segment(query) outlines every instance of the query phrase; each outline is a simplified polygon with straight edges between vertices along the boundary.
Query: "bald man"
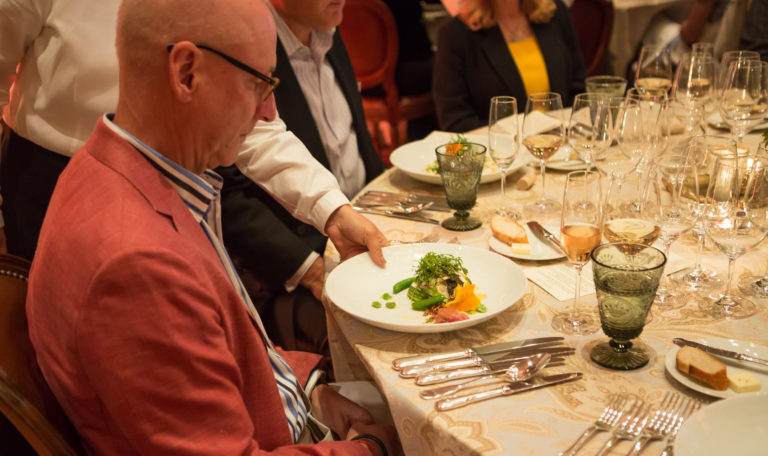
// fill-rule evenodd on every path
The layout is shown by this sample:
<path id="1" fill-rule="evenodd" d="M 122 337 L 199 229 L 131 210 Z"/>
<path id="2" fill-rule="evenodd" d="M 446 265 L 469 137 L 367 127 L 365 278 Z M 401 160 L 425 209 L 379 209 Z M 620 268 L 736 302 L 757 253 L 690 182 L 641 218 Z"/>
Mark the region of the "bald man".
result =
<path id="1" fill-rule="evenodd" d="M 250 0 L 215 0 L 191 3 L 180 0 L 123 0 L 116 25 L 120 89 L 116 114 L 103 116 L 83 148 L 73 157 L 57 183 L 43 226 L 30 277 L 27 307 L 30 336 L 45 378 L 92 454 L 230 455 L 239 454 L 384 454 L 377 442 L 392 443 L 386 429 L 373 423 L 368 412 L 325 387 L 317 387 L 307 399 L 302 388 L 318 356 L 278 350 L 272 345 L 222 245 L 217 213 L 221 180 L 210 168 L 231 165 L 255 123 L 274 119 L 275 24 L 263 2 Z M 341 437 L 355 440 L 311 444 L 329 435 L 313 415 Z"/>

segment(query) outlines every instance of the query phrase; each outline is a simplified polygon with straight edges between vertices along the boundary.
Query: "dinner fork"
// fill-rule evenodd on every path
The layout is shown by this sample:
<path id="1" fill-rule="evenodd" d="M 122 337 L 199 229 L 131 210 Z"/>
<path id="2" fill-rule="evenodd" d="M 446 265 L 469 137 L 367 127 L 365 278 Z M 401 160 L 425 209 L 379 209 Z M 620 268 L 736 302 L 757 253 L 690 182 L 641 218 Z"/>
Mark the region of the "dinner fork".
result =
<path id="1" fill-rule="evenodd" d="M 647 443 L 651 440 L 658 440 L 667 436 L 672 429 L 674 424 L 676 415 L 675 413 L 683 402 L 683 397 L 671 391 L 668 391 L 658 408 L 655 412 L 650 422 L 645 428 L 640 436 L 636 440 L 627 456 L 636 456 L 641 453 Z"/>
<path id="2" fill-rule="evenodd" d="M 620 440 L 627 440 L 636 438 L 642 431 L 647 422 L 649 414 L 649 407 L 641 400 L 635 399 L 632 403 L 623 413 L 623 419 L 622 423 L 614 428 L 610 437 L 595 456 L 602 456 L 610 452 L 613 446 Z"/>
<path id="3" fill-rule="evenodd" d="M 691 398 L 687 398 L 684 404 L 681 406 L 672 423 L 672 428 L 665 439 L 665 447 L 660 456 L 672 456 L 674 443 L 675 438 L 684 420 L 694 412 L 700 408 L 702 404 L 700 401 Z"/>
<path id="4" fill-rule="evenodd" d="M 611 431 L 621 418 L 621 411 L 629 399 L 623 395 L 612 395 L 608 403 L 597 420 L 583 432 L 573 444 L 560 455 L 563 456 L 573 456 L 599 431 Z"/>

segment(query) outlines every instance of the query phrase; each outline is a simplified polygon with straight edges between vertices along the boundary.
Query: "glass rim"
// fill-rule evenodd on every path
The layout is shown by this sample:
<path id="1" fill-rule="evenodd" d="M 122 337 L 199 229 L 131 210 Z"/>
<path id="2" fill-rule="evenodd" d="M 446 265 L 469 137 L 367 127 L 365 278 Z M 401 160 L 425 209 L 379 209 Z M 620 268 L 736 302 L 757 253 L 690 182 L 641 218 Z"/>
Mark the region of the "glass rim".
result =
<path id="1" fill-rule="evenodd" d="M 600 81 L 618 82 L 627 83 L 627 79 L 621 76 L 613 75 L 593 75 L 585 78 L 585 83 Z"/>
<path id="2" fill-rule="evenodd" d="M 612 242 L 608 243 L 605 243 L 598 246 L 593 249 L 590 254 L 590 258 L 593 262 L 598 264 L 603 267 L 619 271 L 641 272 L 648 271 L 652 271 L 664 267 L 668 260 L 666 255 L 659 249 L 655 247 L 639 243 L 621 242 Z M 641 246 L 645 248 L 654 250 L 660 254 L 662 261 L 657 265 L 651 267 L 628 270 L 605 264 L 605 263 L 597 260 L 595 254 L 600 249 L 618 245 L 623 245 L 635 247 Z"/>
<path id="3" fill-rule="evenodd" d="M 466 146 L 471 146 L 469 150 L 460 155 L 456 154 L 451 154 L 444 152 L 442 152 L 439 150 L 452 144 L 448 143 L 437 146 L 435 152 L 440 155 L 461 157 L 467 155 L 474 156 L 482 154 L 486 152 L 487 148 L 486 146 L 480 143 L 472 142 L 467 142 L 463 144 Z"/>

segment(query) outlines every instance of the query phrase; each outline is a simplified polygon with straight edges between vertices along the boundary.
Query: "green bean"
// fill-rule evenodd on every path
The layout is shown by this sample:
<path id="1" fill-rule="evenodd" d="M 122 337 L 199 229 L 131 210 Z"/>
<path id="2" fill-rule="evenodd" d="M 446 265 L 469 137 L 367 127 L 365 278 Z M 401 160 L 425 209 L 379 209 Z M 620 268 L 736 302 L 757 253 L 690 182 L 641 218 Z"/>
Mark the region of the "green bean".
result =
<path id="1" fill-rule="evenodd" d="M 411 277 L 402 280 L 396 283 L 393 287 L 393 292 L 396 294 L 402 291 L 411 286 L 411 285 L 416 279 L 416 277 Z"/>
<path id="2" fill-rule="evenodd" d="M 381 308 L 382 306 L 381 302 L 377 301 L 375 301 L 372 303 L 372 307 L 377 308 Z"/>
<path id="3" fill-rule="evenodd" d="M 425 310 L 433 305 L 446 301 L 447 299 L 444 295 L 438 294 L 439 295 L 432 296 L 426 299 L 423 299 L 418 301 L 412 302 L 412 310 Z"/>
<path id="4" fill-rule="evenodd" d="M 392 296 L 388 293 L 385 292 L 381 297 L 381 299 L 386 300 L 391 300 L 392 298 Z"/>
<path id="5" fill-rule="evenodd" d="M 390 302 L 386 302 L 385 306 L 390 309 L 394 309 L 396 307 L 396 303 L 392 301 L 388 301 Z"/>

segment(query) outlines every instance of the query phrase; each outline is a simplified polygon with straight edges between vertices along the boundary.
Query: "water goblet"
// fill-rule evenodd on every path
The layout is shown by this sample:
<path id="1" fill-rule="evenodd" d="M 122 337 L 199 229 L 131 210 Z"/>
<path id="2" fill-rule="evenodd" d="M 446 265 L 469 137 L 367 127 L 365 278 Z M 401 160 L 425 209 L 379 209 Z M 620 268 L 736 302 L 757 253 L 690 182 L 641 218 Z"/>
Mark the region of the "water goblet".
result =
<path id="1" fill-rule="evenodd" d="M 643 246 L 638 250 L 633 246 L 629 249 L 621 243 L 609 243 L 597 247 L 592 251 L 593 269 L 601 327 L 611 341 L 598 344 L 590 352 L 591 359 L 598 364 L 612 369 L 629 370 L 644 366 L 650 360 L 647 351 L 641 344 L 632 343 L 642 332 L 666 263 L 666 256 L 659 250 L 650 246 Z"/>
<path id="2" fill-rule="evenodd" d="M 517 112 L 517 102 L 514 97 L 506 96 L 498 96 L 491 99 L 489 118 L 489 146 L 488 153 L 501 171 L 501 206 L 495 213 L 516 219 L 521 219 L 520 213 L 506 206 L 505 186 L 506 172 L 515 160 L 518 153 L 518 140 L 519 134 Z"/>
<path id="3" fill-rule="evenodd" d="M 480 227 L 482 223 L 478 218 L 469 216 L 469 210 L 475 205 L 477 198 L 477 193 L 485 158 L 486 147 L 476 143 L 464 143 L 459 150 L 454 150 L 453 144 L 439 146 L 436 150 L 439 169 L 446 195 L 448 206 L 455 210 L 454 215 L 444 220 L 441 225 L 447 229 L 457 231 L 468 231 Z"/>
<path id="4" fill-rule="evenodd" d="M 545 170 L 546 160 L 556 153 L 564 143 L 565 134 L 562 116 L 562 99 L 559 94 L 550 92 L 528 94 L 522 130 L 522 142 L 532 156 L 539 161 L 540 173 L 540 193 L 536 201 L 525 206 L 524 211 L 535 216 L 541 216 L 560 209 L 560 203 L 546 196 L 545 185 Z"/>
<path id="5" fill-rule="evenodd" d="M 576 171 L 568 174 L 564 191 L 561 219 L 560 237 L 562 245 L 577 273 L 577 277 L 573 304 L 569 310 L 556 314 L 552 321 L 552 326 L 555 330 L 567 334 L 582 335 L 594 333 L 598 328 L 596 319 L 589 313 L 579 308 L 582 268 L 589 262 L 591 250 L 601 242 L 601 224 L 602 208 L 600 174 L 594 171 Z"/>
<path id="6" fill-rule="evenodd" d="M 635 87 L 644 92 L 650 89 L 661 89 L 667 92 L 672 84 L 672 67 L 669 49 L 662 45 L 644 45 L 641 49 L 637 64 L 634 83 Z"/>

